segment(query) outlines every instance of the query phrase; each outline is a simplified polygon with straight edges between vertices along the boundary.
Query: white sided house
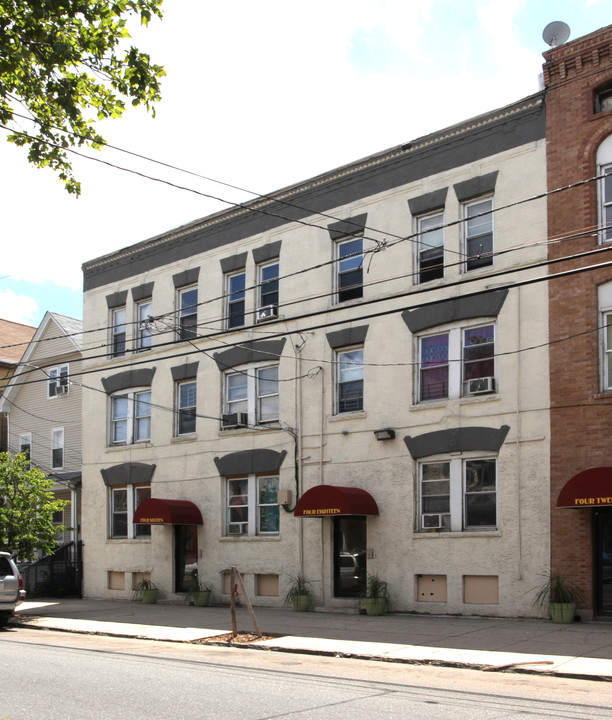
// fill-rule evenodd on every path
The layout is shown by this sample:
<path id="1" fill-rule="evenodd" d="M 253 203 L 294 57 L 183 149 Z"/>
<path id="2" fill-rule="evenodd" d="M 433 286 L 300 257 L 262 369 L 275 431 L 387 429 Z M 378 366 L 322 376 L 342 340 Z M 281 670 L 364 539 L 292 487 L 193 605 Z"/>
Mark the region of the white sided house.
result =
<path id="1" fill-rule="evenodd" d="M 534 616 L 532 591 L 549 565 L 549 424 L 546 257 L 544 98 L 538 95 L 356 162 L 239 207 L 207 217 L 84 265 L 84 367 L 90 389 L 84 395 L 83 533 L 86 547 L 84 595 L 128 599 L 139 580 L 150 576 L 165 601 L 182 601 L 191 569 L 213 584 L 215 602 L 229 602 L 229 568 L 237 566 L 253 605 L 282 606 L 291 576 L 302 572 L 314 585 L 316 608 L 356 611 L 365 574 L 377 574 L 388 583 L 393 611 L 504 616 Z"/>
<path id="2" fill-rule="evenodd" d="M 21 452 L 27 453 L 32 464 L 38 467 L 54 480 L 53 492 L 56 497 L 70 502 L 57 517 L 57 525 L 66 527 L 66 531 L 56 533 L 59 546 L 77 541 L 80 517 L 81 457 L 81 416 L 82 406 L 81 365 L 82 321 L 53 312 L 47 312 L 28 345 L 0 401 L 0 412 L 6 413 L 8 418 L 8 450 L 14 454 Z"/>

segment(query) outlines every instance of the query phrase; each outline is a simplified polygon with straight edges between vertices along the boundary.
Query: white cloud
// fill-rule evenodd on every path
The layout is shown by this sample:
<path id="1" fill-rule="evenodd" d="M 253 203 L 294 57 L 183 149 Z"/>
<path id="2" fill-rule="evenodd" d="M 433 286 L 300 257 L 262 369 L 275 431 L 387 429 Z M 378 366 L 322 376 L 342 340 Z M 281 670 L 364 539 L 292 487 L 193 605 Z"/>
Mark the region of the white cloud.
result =
<path id="1" fill-rule="evenodd" d="M 0 291 L 0 317 L 15 322 L 32 325 L 35 315 L 38 311 L 38 306 L 35 299 L 24 295 L 19 295 L 10 289 L 8 290 Z"/>
<path id="2" fill-rule="evenodd" d="M 542 56 L 524 47 L 515 26 L 517 13 L 529 11 L 531 0 L 482 0 L 470 5 L 449 0 L 424 0 L 420 4 L 397 0 L 317 0 L 301 5 L 280 0 L 235 0 L 230 3 L 204 3 L 199 0 L 166 3 L 164 21 L 153 21 L 147 30 L 135 28 L 133 41 L 167 69 L 155 120 L 139 109 L 129 110 L 122 119 L 103 123 L 102 132 L 109 142 L 190 170 L 265 193 L 506 104 L 536 91 Z M 4 213 L 0 228 L 4 274 L 38 283 L 48 280 L 60 288 L 80 288 L 82 263 L 229 206 L 82 159 L 74 163 L 85 190 L 79 201 L 68 196 L 52 172 L 28 168 L 24 151 L 6 145 L 1 135 L 3 169 L 0 184 Z M 235 191 L 106 151 L 92 154 L 221 198 L 239 199 Z M 529 22 L 540 28 L 540 19 L 529 16 Z"/>

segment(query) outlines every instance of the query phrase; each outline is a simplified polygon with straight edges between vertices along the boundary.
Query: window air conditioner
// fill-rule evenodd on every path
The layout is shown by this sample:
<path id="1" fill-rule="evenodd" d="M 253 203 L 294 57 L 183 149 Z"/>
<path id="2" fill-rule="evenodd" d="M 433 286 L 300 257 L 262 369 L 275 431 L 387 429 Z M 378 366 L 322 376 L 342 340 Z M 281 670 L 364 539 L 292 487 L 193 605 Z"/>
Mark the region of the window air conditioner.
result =
<path id="1" fill-rule="evenodd" d="M 469 380 L 468 382 L 467 393 L 470 395 L 490 393 L 494 392 L 495 388 L 495 379 L 492 377 L 483 377 Z"/>
<path id="2" fill-rule="evenodd" d="M 439 514 L 427 514 L 421 516 L 421 524 L 423 529 L 435 529 L 444 527 L 443 516 Z"/>
<path id="3" fill-rule="evenodd" d="M 278 317 L 278 307 L 275 305 L 269 305 L 258 308 L 256 315 L 257 322 L 262 322 L 274 318 Z"/>
<path id="4" fill-rule="evenodd" d="M 64 394 L 68 394 L 68 384 L 63 384 L 57 383 L 56 386 L 56 394 L 59 395 Z"/>
<path id="5" fill-rule="evenodd" d="M 247 413 L 235 413 L 231 414 L 226 414 L 222 415 L 222 425 L 223 429 L 228 429 L 244 427 L 248 427 L 248 417 Z"/>

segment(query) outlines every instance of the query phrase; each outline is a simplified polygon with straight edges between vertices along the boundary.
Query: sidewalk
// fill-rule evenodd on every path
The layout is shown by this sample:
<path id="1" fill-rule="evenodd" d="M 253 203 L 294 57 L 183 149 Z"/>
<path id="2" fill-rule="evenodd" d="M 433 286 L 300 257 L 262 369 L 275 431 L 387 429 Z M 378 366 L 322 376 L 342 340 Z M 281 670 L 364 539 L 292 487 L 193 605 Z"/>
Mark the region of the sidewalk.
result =
<path id="1" fill-rule="evenodd" d="M 391 614 L 375 617 L 362 615 L 317 612 L 297 613 L 288 609 L 255 608 L 255 613 L 261 632 L 274 638 L 253 642 L 249 646 L 291 652 L 346 656 L 418 664 L 431 664 L 478 669 L 507 670 L 597 680 L 612 681 L 612 622 L 587 622 L 559 625 L 545 620 Z M 179 642 L 190 642 L 219 636 L 232 631 L 229 606 L 196 607 L 168 604 L 145 605 L 140 602 L 85 599 L 54 599 L 21 603 L 11 626 L 18 626 Z M 253 625 L 246 609 L 242 607 L 238 609 L 238 632 L 253 633 Z"/>

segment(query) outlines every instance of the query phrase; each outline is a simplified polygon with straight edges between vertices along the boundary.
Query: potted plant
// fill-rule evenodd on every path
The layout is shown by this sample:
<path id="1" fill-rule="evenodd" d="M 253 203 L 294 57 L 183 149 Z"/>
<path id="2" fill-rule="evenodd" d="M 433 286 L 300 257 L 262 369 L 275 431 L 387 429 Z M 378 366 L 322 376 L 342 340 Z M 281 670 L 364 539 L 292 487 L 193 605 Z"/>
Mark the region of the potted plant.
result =
<path id="1" fill-rule="evenodd" d="M 152 604 L 157 602 L 158 593 L 158 589 L 150 579 L 144 578 L 139 581 L 139 582 L 134 589 L 134 596 L 141 599 L 144 604 Z"/>
<path id="2" fill-rule="evenodd" d="M 211 595 L 213 587 L 212 584 L 200 579 L 198 575 L 197 568 L 190 573 L 190 583 L 185 600 L 187 604 L 201 607 L 209 605 Z"/>
<path id="3" fill-rule="evenodd" d="M 388 608 L 390 598 L 389 595 L 387 582 L 380 579 L 378 574 L 367 574 L 365 585 L 360 594 L 363 599 L 365 609 L 367 615 L 382 615 Z"/>
<path id="4" fill-rule="evenodd" d="M 551 571 L 549 575 L 545 573 L 543 582 L 538 590 L 533 602 L 534 606 L 541 611 L 548 608 L 552 621 L 558 623 L 570 623 L 574 621 L 576 606 L 581 598 L 581 590 L 558 571 Z"/>
<path id="5" fill-rule="evenodd" d="M 300 574 L 294 576 L 289 576 L 290 584 L 289 588 L 285 597 L 285 606 L 292 606 L 295 611 L 303 612 L 309 610 L 314 596 L 311 582 L 306 579 L 304 575 Z"/>

